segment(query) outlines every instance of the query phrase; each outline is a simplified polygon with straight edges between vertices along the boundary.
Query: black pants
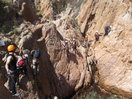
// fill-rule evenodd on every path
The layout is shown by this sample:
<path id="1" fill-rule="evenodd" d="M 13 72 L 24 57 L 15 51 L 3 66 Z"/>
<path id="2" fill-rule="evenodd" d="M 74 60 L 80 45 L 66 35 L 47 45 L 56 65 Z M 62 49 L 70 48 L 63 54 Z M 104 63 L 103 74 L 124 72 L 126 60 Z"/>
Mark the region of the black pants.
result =
<path id="1" fill-rule="evenodd" d="M 95 39 L 97 41 L 99 41 L 99 36 L 96 36 Z"/>
<path id="2" fill-rule="evenodd" d="M 72 46 L 73 50 L 76 50 L 76 45 L 74 45 Z"/>
<path id="3" fill-rule="evenodd" d="M 109 34 L 110 30 L 105 30 L 105 32 L 104 36 L 107 36 Z"/>
<path id="4" fill-rule="evenodd" d="M 27 75 L 27 70 L 26 66 L 24 66 L 20 68 L 17 68 L 17 73 L 20 74 L 20 73 L 23 74 Z"/>
<path id="5" fill-rule="evenodd" d="M 9 76 L 8 74 L 9 84 L 9 89 L 14 95 L 16 92 L 16 78 L 17 80 L 16 74 L 10 74 Z"/>

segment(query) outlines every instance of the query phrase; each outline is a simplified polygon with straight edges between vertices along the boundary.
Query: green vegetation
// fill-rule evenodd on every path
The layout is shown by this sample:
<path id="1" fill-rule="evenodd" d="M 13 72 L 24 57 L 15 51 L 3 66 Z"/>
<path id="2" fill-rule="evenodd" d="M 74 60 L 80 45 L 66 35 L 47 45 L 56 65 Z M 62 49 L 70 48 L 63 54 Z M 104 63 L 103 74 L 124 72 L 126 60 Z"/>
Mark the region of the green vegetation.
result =
<path id="1" fill-rule="evenodd" d="M 16 28 L 12 30 L 12 34 L 17 34 L 17 32 Z"/>
<path id="2" fill-rule="evenodd" d="M 6 33 L 10 31 L 12 31 L 13 34 L 16 34 L 17 32 L 16 28 L 18 25 L 18 23 L 16 19 L 11 20 L 13 21 L 9 21 L 9 24 L 8 22 L 1 24 L 0 28 L 1 26 L 0 30 L 0 34 Z"/>
<path id="3" fill-rule="evenodd" d="M 61 12 L 66 10 L 66 8 L 68 0 L 62 0 L 58 1 L 56 0 L 52 0 L 52 5 L 54 12 L 55 15 L 61 13 Z"/>
<path id="4" fill-rule="evenodd" d="M 0 3 L 0 22 L 1 20 L 0 25 L 0 34 L 4 33 L 8 33 L 8 32 L 13 30 L 13 33 L 17 33 L 15 28 L 18 26 L 18 20 L 16 18 L 17 13 L 13 8 L 11 4 L 11 0 L 1 0 Z"/>
<path id="5" fill-rule="evenodd" d="M 36 10 L 36 13 L 37 17 L 42 17 L 42 16 L 39 10 Z"/>
<path id="6" fill-rule="evenodd" d="M 92 91 L 90 92 L 88 93 L 90 94 L 85 94 L 87 95 L 83 98 L 81 99 L 102 99 L 102 97 L 101 96 L 96 93 L 98 92 Z"/>
<path id="7" fill-rule="evenodd" d="M 81 89 L 73 98 L 70 99 L 128 99 L 128 98 L 113 94 L 109 92 L 110 93 L 106 92 L 108 93 L 104 92 L 103 92 L 96 86 L 95 88 L 93 87 Z"/>
<path id="8" fill-rule="evenodd" d="M 80 26 L 79 26 L 77 21 L 74 17 L 73 19 L 73 23 L 75 26 L 75 28 L 80 30 Z"/>
<path id="9" fill-rule="evenodd" d="M 11 4 L 11 0 L 0 0 L 0 6 L 5 5 L 3 6 L 10 5 Z"/>
<path id="10" fill-rule="evenodd" d="M 6 19 L 6 13 L 4 9 L 4 7 L 9 5 L 9 0 L 3 0 L 1 1 L 0 2 L 0 21 L 1 19 L 0 25 L 1 29 L 0 27 L 0 34 L 5 32 L 7 28 L 5 24 L 4 26 L 4 22 Z M 3 16 L 4 16 L 4 17 L 3 18 Z"/>
<path id="11" fill-rule="evenodd" d="M 18 24 L 17 20 L 15 18 L 13 21 L 14 26 L 17 26 Z"/>
<path id="12" fill-rule="evenodd" d="M 9 5 L 9 2 L 5 1 L 7 0 L 3 0 L 1 1 L 0 2 L 0 15 L 3 15 L 5 13 L 4 8 L 4 7 Z M 0 16 L 0 19 L 4 17 L 2 16 Z"/>

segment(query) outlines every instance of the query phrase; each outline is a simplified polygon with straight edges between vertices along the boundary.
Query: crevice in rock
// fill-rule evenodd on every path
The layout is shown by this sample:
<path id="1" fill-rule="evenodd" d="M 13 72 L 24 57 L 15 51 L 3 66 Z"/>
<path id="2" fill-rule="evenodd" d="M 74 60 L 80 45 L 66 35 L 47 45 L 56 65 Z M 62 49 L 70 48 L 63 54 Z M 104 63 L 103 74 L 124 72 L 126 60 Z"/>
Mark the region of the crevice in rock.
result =
<path id="1" fill-rule="evenodd" d="M 94 21 L 95 15 L 96 14 L 90 14 L 86 24 L 88 25 L 85 26 L 84 33 L 86 33 L 88 31 L 89 27 L 89 22 L 90 24 L 93 19 Z"/>

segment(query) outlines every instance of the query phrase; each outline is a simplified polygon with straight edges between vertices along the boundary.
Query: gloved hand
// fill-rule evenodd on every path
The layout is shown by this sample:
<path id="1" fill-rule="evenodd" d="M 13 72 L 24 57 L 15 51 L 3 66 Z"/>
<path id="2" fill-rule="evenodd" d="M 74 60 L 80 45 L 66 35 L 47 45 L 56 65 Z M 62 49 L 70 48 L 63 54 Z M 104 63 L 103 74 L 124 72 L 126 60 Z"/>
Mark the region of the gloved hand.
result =
<path id="1" fill-rule="evenodd" d="M 9 70 L 7 70 L 7 74 L 9 74 L 9 75 L 13 73 L 13 71 Z"/>

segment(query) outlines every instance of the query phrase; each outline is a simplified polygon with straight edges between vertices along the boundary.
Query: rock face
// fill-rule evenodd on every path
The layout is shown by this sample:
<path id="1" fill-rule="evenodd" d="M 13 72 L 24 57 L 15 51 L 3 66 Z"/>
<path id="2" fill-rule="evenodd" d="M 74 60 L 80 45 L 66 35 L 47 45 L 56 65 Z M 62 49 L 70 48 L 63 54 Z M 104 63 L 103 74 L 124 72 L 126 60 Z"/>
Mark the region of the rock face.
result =
<path id="1" fill-rule="evenodd" d="M 81 46 L 77 48 L 77 52 L 75 55 L 75 52 L 70 49 L 68 54 L 67 54 L 63 48 L 63 45 L 62 45 L 65 39 L 67 39 L 69 43 L 69 46 L 71 46 L 70 43 L 73 38 L 75 38 L 80 46 L 82 37 L 81 34 L 78 29 L 74 29 L 75 26 L 70 18 L 68 18 L 66 19 L 57 21 L 53 23 L 52 22 L 44 24 L 43 27 L 38 25 L 36 29 L 32 34 L 30 37 L 31 37 L 31 39 L 27 39 L 23 42 L 21 41 L 19 45 L 23 45 L 25 45 L 21 47 L 21 49 L 33 49 L 37 48 L 41 49 L 40 68 L 40 72 L 38 76 L 40 89 L 41 91 L 40 95 L 41 97 L 45 96 L 49 96 L 53 95 L 63 98 L 67 97 L 71 95 L 76 91 L 83 86 L 89 85 L 91 80 L 91 78 L 88 68 L 86 56 L 86 48 L 85 48 L 82 46 Z M 29 41 L 31 46 L 24 46 L 26 45 L 24 44 L 29 44 Z M 26 37 L 29 35 L 27 35 L 20 40 L 22 40 Z M 60 23 L 64 25 L 59 25 L 56 23 Z"/>
<path id="2" fill-rule="evenodd" d="M 128 97 L 132 97 L 132 89 L 131 84 L 132 80 L 131 71 L 131 65 L 132 67 L 131 61 L 132 53 L 131 55 L 132 50 L 131 45 L 132 47 L 132 42 L 131 38 L 132 38 L 131 34 L 132 34 L 131 30 L 132 24 L 132 10 L 131 5 L 132 7 L 132 1 L 130 0 L 122 1 L 124 0 L 104 1 L 106 0 L 101 1 L 93 0 L 89 0 L 91 1 L 87 1 L 83 4 L 81 8 L 82 10 L 77 18 L 78 22 L 81 27 L 81 31 L 86 33 L 93 36 L 95 31 L 97 30 L 100 32 L 104 32 L 104 26 L 111 25 L 113 26 L 112 30 L 109 34 L 109 35 L 105 37 L 101 37 L 101 43 L 97 45 L 96 43 L 95 48 L 95 54 L 98 61 L 98 71 L 99 83 L 101 87 L 108 91 L 110 91 L 114 93 L 123 95 Z"/>
<path id="3" fill-rule="evenodd" d="M 51 19 L 53 18 L 53 13 L 52 2 L 49 0 L 40 0 L 39 7 L 40 11 L 41 14 L 45 17 Z M 35 0 L 38 1 L 39 1 L 39 0 Z"/>
<path id="4" fill-rule="evenodd" d="M 74 11 L 72 12 L 76 13 L 74 12 L 78 13 L 78 9 L 76 8 L 79 8 L 83 0 L 74 0 L 70 1 L 66 0 L 35 0 L 35 5 L 38 7 L 36 8 L 40 10 L 40 14 L 42 14 L 42 16 L 48 19 L 52 19 L 56 18 L 56 15 L 62 13 L 60 12 L 64 12 L 68 9 L 66 9 L 68 5 L 68 8 L 74 9 Z"/>
<path id="5" fill-rule="evenodd" d="M 1 83 L 0 86 L 0 90 L 1 88 L 0 93 L 0 99 L 13 99 L 12 95 L 10 93 Z"/>
<path id="6" fill-rule="evenodd" d="M 50 96 L 57 96 L 62 99 L 63 99 L 71 95 L 76 91 L 83 86 L 88 86 L 91 81 L 91 74 L 89 69 L 90 63 L 94 63 L 95 55 L 98 62 L 97 66 L 98 70 L 97 75 L 97 80 L 100 86 L 107 91 L 114 92 L 112 93 L 123 95 L 132 98 L 132 89 L 131 85 L 132 79 L 131 73 L 132 59 L 132 53 L 131 55 L 132 50 L 131 45 L 132 47 L 132 34 L 131 30 L 132 24 L 132 0 L 99 0 L 101 1 L 95 0 L 74 0 L 74 2 L 69 2 L 70 5 L 72 5 L 70 10 L 66 10 L 67 13 L 62 13 L 58 19 L 51 21 L 45 21 L 47 22 L 42 24 L 36 25 L 27 25 L 26 29 L 22 28 L 22 32 L 19 38 L 20 40 L 18 48 L 19 47 L 21 51 L 27 49 L 31 50 L 37 48 L 41 49 L 40 66 L 40 72 L 38 75 L 38 81 L 35 85 L 32 83 L 32 79 L 23 78 L 22 82 L 22 86 L 20 92 L 24 98 L 42 98 Z M 94 34 L 96 30 L 97 30 L 103 34 L 104 30 L 104 26 L 113 25 L 111 32 L 105 37 L 101 36 L 100 43 L 92 43 L 92 46 L 96 49 L 89 48 L 89 50 L 82 46 L 82 40 L 84 39 L 81 34 L 82 33 L 88 34 L 90 41 L 94 41 Z M 40 5 L 40 13 L 45 17 L 47 16 L 52 19 L 54 14 L 52 5 L 51 1 L 47 0 L 38 0 Z M 71 42 L 74 37 L 79 45 L 76 53 L 70 49 L 68 53 L 63 49 L 64 40 L 68 40 L 69 45 L 71 49 Z M 22 7 L 26 8 L 24 2 Z M 80 27 L 80 31 L 77 25 L 77 22 Z M 27 16 L 29 17 L 28 12 L 26 12 Z M 30 68 L 28 68 L 28 69 L 30 73 Z M 71 18 L 77 18 L 75 19 Z"/>
<path id="7" fill-rule="evenodd" d="M 78 23 L 81 27 L 81 32 L 84 32 L 91 33 L 91 34 L 95 32 L 94 30 L 100 30 L 98 31 L 102 32 L 104 28 L 104 26 L 109 25 L 115 25 L 113 24 L 117 23 L 117 18 L 118 20 L 122 18 L 124 19 L 122 20 L 126 20 L 126 17 L 128 17 L 130 21 L 131 19 L 131 0 L 124 1 L 120 0 L 110 1 L 104 1 L 106 0 L 100 1 L 95 0 L 92 0 L 84 2 L 83 3 L 81 6 L 79 14 L 77 18 L 78 22 Z M 132 21 L 127 22 L 129 23 Z M 118 7 L 117 5 L 118 3 Z"/>
<path id="8" fill-rule="evenodd" d="M 20 12 L 25 20 L 28 21 L 32 22 L 35 21 L 36 17 L 35 12 L 31 6 L 31 2 L 28 0 L 21 0 L 17 1 L 19 2 L 21 10 L 20 11 Z"/>
<path id="9" fill-rule="evenodd" d="M 5 76 L 6 72 L 4 68 L 0 66 L 0 99 L 13 99 L 12 95 L 11 94 L 9 91 L 9 89 L 8 91 L 4 85 L 7 80 L 6 75 Z M 2 65 L 3 67 L 2 61 L 0 59 L 0 65 Z M 0 57 L 1 58 L 1 55 Z"/>
<path id="10" fill-rule="evenodd" d="M 132 19 L 129 18 L 128 12 L 122 17 L 118 18 L 117 23 L 112 23 L 116 25 L 114 25 L 113 29 L 108 36 L 103 39 L 101 44 L 100 45 L 96 47 L 96 58 L 97 58 L 99 62 L 98 66 L 99 72 L 99 81 L 101 86 L 105 89 L 114 93 L 123 95 L 128 97 L 132 97 L 131 84 L 131 72 L 131 68 L 132 64 L 131 61 L 132 53 L 131 55 L 132 47 L 131 49 L 132 43 L 131 37 L 132 38 L 131 33 L 132 35 L 131 28 L 132 24 L 131 21 Z M 128 21 L 127 25 L 126 22 L 126 21 Z"/>

